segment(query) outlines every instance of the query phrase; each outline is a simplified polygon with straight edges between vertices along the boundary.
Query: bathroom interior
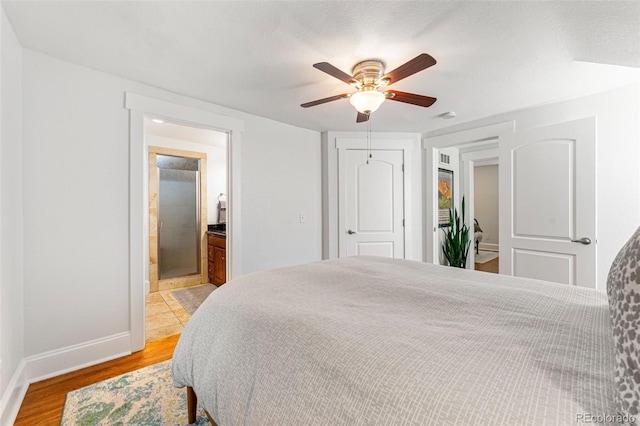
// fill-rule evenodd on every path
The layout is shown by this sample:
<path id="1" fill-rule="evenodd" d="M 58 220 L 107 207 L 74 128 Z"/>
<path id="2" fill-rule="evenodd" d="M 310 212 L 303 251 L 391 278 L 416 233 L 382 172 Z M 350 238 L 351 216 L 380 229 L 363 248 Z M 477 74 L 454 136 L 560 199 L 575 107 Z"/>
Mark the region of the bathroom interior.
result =
<path id="1" fill-rule="evenodd" d="M 226 282 L 227 197 L 228 141 L 227 133 L 169 122 L 159 118 L 149 117 L 145 120 L 145 139 L 149 154 L 149 263 L 146 268 L 149 281 L 149 291 L 146 297 L 145 340 L 149 341 L 175 334 L 180 333 L 199 304 L 215 289 Z"/>

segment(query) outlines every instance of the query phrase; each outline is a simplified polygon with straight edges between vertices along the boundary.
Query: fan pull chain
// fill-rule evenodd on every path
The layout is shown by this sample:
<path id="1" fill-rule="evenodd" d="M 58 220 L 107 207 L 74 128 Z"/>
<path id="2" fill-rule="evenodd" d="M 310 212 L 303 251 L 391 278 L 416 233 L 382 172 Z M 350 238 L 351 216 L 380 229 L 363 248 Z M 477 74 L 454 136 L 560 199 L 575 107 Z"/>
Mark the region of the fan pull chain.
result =
<path id="1" fill-rule="evenodd" d="M 366 115 L 368 115 L 367 126 L 367 159 L 366 164 L 369 164 L 369 159 L 372 158 L 371 143 L 371 115 L 370 113 Z"/>

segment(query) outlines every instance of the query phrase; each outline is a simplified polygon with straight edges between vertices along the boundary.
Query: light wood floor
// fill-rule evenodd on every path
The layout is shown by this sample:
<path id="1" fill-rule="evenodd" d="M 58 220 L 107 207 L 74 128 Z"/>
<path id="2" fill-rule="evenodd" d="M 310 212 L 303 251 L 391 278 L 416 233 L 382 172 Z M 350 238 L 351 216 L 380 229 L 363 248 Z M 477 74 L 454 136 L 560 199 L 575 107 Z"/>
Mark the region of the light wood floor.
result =
<path id="1" fill-rule="evenodd" d="M 191 316 L 171 294 L 171 290 L 149 293 L 146 299 L 145 337 L 147 342 L 144 350 L 128 356 L 36 383 L 30 385 L 17 417 L 15 425 L 59 425 L 66 396 L 68 392 L 132 371 L 160 362 L 170 359 L 181 332 Z"/>
<path id="2" fill-rule="evenodd" d="M 132 371 L 170 359 L 179 338 L 179 334 L 170 336 L 147 343 L 144 350 L 125 357 L 120 358 L 36 383 L 30 385 L 17 417 L 15 425 L 59 425 L 66 396 L 68 392 Z"/>
<path id="3" fill-rule="evenodd" d="M 496 258 L 492 260 L 484 263 L 475 263 L 475 270 L 493 273 L 499 273 L 499 258 Z"/>
<path id="4" fill-rule="evenodd" d="M 179 334 L 174 334 L 169 336 L 148 342 L 144 350 L 137 353 L 39 382 L 30 384 L 14 425 L 59 425 L 66 396 L 68 392 L 132 371 L 170 359 L 179 338 Z M 176 307 L 158 294 L 147 300 L 147 312 L 150 305 L 155 305 L 155 309 L 165 313 Z M 498 273 L 499 259 L 498 258 L 482 264 L 476 263 L 474 269 L 487 272 Z M 160 307 L 160 303 L 165 303 L 166 307 Z M 183 316 L 185 322 L 189 319 Z M 170 333 L 174 333 L 172 328 Z"/>

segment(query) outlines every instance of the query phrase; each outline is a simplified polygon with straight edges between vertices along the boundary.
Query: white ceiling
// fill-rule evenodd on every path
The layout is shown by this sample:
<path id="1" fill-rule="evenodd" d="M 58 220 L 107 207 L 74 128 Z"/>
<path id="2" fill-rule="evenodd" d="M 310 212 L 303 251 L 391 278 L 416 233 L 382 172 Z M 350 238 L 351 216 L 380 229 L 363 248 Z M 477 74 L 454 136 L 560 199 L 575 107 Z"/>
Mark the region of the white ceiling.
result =
<path id="1" fill-rule="evenodd" d="M 370 1 L 233 1 L 143 1 L 139 2 L 109 1 L 3 1 L 3 6 L 23 47 L 111 74 L 297 126 L 317 130 L 363 130 L 367 124 L 355 124 L 356 112 L 346 99 L 303 110 L 300 103 L 352 91 L 348 85 L 312 67 L 313 63 L 327 61 L 349 74 L 354 63 L 371 58 L 383 59 L 389 71 L 423 52 L 431 54 L 439 63 L 392 86 L 392 89 L 437 97 L 438 101 L 429 109 L 387 100 L 372 117 L 372 130 L 422 132 L 521 108 L 584 95 L 640 81 L 640 1 L 495 2 L 409 1 L 390 2 Z M 437 116 L 447 111 L 456 111 L 457 118 L 445 121 Z"/>
<path id="2" fill-rule="evenodd" d="M 226 148 L 228 139 L 228 135 L 225 133 L 209 129 L 200 128 L 167 122 L 158 123 L 149 118 L 145 118 L 145 133 L 148 134 L 165 138 L 202 144 L 220 148 Z"/>

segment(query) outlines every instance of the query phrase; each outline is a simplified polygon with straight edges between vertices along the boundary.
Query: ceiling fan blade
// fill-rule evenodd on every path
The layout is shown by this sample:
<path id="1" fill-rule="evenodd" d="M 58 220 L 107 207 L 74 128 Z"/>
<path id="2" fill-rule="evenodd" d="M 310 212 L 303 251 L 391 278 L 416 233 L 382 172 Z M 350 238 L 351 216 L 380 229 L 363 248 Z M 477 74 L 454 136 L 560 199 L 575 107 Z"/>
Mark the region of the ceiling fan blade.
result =
<path id="1" fill-rule="evenodd" d="M 423 53 L 383 76 L 382 79 L 389 79 L 389 85 L 423 70 L 436 64 L 436 59 L 425 53 Z"/>
<path id="2" fill-rule="evenodd" d="M 385 92 L 387 99 L 411 104 L 424 107 L 428 107 L 435 103 L 437 99 L 435 98 L 421 95 L 403 92 L 391 90 Z"/>
<path id="3" fill-rule="evenodd" d="M 349 94 L 339 94 L 341 95 L 337 95 L 317 100 L 301 104 L 301 107 L 306 108 L 333 101 L 349 97 Z"/>
<path id="4" fill-rule="evenodd" d="M 319 63 L 313 64 L 313 67 L 322 71 L 348 84 L 355 82 L 352 76 L 344 72 L 327 62 L 321 62 Z"/>
<path id="5" fill-rule="evenodd" d="M 360 112 L 358 112 L 356 122 L 358 123 L 365 122 L 369 120 L 369 114 L 365 114 Z"/>

